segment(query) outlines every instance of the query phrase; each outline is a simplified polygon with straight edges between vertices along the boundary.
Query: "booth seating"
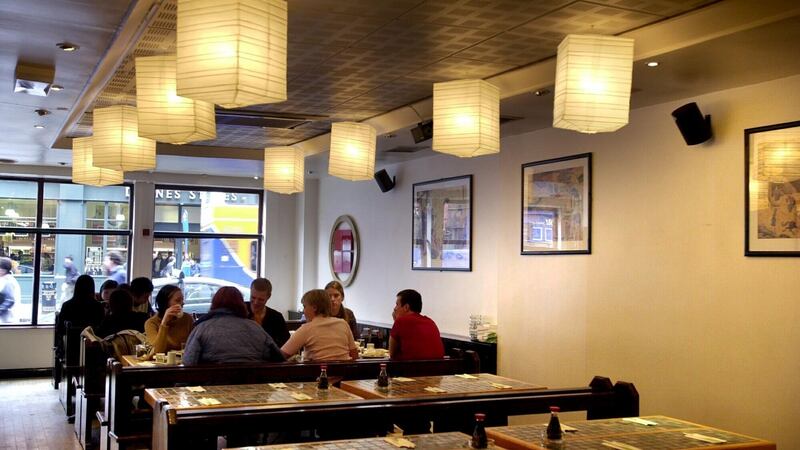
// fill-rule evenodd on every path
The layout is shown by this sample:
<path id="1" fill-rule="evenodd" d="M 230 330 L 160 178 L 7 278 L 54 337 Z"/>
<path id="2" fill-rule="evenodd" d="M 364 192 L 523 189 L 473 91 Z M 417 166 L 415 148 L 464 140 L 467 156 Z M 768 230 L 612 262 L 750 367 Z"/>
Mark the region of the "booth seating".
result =
<path id="1" fill-rule="evenodd" d="M 65 333 L 61 338 L 61 351 L 54 345 L 54 363 L 59 364 L 59 369 L 53 371 L 58 373 L 60 379 L 54 381 L 54 385 L 58 386 L 59 392 L 59 399 L 65 411 L 67 418 L 70 423 L 74 422 L 75 410 L 75 395 L 77 378 L 81 376 L 80 353 L 80 334 L 84 328 L 72 326 L 71 322 L 65 322 Z"/>
<path id="2" fill-rule="evenodd" d="M 394 361 L 383 359 L 348 361 L 335 361 L 320 363 L 260 363 L 192 366 L 126 367 L 112 358 L 108 361 L 105 387 L 105 409 L 97 415 L 101 424 L 100 447 L 116 449 L 137 447 L 150 444 L 154 413 L 142 402 L 134 406 L 134 396 L 142 394 L 142 389 L 174 386 L 254 384 L 258 383 L 311 381 L 317 379 L 322 364 L 327 365 L 327 372 L 332 381 L 341 380 L 367 379 L 376 377 L 382 363 L 386 363 L 392 376 L 422 376 L 480 372 L 479 360 L 473 352 L 455 349 L 448 358 L 434 360 Z"/>

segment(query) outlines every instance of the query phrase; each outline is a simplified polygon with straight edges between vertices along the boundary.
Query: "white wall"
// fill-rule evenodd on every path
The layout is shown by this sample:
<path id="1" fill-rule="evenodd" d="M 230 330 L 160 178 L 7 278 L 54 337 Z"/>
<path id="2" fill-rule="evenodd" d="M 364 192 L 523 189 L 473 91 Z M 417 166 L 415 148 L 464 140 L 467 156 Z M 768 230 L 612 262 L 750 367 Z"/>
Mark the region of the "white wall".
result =
<path id="1" fill-rule="evenodd" d="M 52 328 L 27 328 L 23 329 L 0 329 L 0 369 L 19 369 L 52 367 L 52 358 L 53 332 Z"/>
<path id="2" fill-rule="evenodd" d="M 799 259 L 743 257 L 744 128 L 799 120 L 800 77 L 793 77 L 632 111 L 630 124 L 614 134 L 587 135 L 551 129 L 503 139 L 501 155 L 465 161 L 443 155 L 397 166 L 398 187 L 383 195 L 372 182 L 350 183 L 333 179 L 322 179 L 319 206 L 319 286 L 329 280 L 326 244 L 333 220 L 340 214 L 352 214 L 361 231 L 362 263 L 353 285 L 347 291 L 347 302 L 361 320 L 388 321 L 394 293 L 401 288 L 414 287 L 423 293 L 424 311 L 438 322 L 443 331 L 466 334 L 468 313 L 498 314 L 500 344 L 500 372 L 505 375 L 551 386 L 585 385 L 596 374 L 634 382 L 641 394 L 641 414 L 665 414 L 775 440 L 781 448 L 800 448 L 799 414 L 800 332 Z M 592 255 L 519 256 L 520 212 L 520 166 L 524 163 L 586 152 L 594 153 Z M 410 271 L 411 185 L 416 182 L 470 173 L 475 175 L 473 270 L 470 274 Z M 715 135 L 713 143 L 686 147 L 669 114 L 685 101 L 697 101 L 704 113 L 711 114 Z"/>

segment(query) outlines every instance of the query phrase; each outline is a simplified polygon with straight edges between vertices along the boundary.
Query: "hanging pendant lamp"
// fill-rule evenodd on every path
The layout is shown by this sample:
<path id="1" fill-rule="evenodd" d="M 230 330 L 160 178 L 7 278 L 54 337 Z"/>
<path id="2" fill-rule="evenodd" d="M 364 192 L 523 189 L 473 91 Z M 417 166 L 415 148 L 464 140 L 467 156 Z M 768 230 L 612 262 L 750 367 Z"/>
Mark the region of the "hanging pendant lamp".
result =
<path id="1" fill-rule="evenodd" d="M 104 108 L 96 108 L 93 112 L 93 164 L 98 167 L 120 171 L 150 170 L 156 168 L 156 142 L 151 139 L 139 137 L 137 111 L 135 107 L 118 105 Z"/>
<path id="2" fill-rule="evenodd" d="M 212 103 L 181 97 L 176 94 L 176 56 L 152 56 L 135 58 L 136 82 L 136 97 L 138 116 L 138 130 L 140 136 L 171 144 L 183 144 L 189 142 L 213 139 L 216 137 L 215 114 L 214 107 Z"/>
<path id="3" fill-rule="evenodd" d="M 270 191 L 285 194 L 292 194 L 304 191 L 304 161 L 305 159 L 304 150 L 292 147 L 273 147 L 265 149 L 264 158 L 263 181 L 264 188 Z"/>
<path id="4" fill-rule="evenodd" d="M 612 132 L 628 124 L 633 60 L 633 39 L 595 35 L 569 35 L 558 45 L 553 126 L 585 133 Z"/>
<path id="5" fill-rule="evenodd" d="M 374 176 L 375 150 L 376 146 L 376 129 L 367 124 L 351 122 L 340 122 L 332 124 L 329 163 L 329 174 L 346 180 L 355 181 L 371 180 Z"/>
<path id="6" fill-rule="evenodd" d="M 74 138 L 72 142 L 72 180 L 74 183 L 93 186 L 104 186 L 120 184 L 123 182 L 123 172 L 95 167 L 93 164 L 92 143 L 93 137 L 85 137 L 81 138 Z"/>
<path id="7" fill-rule="evenodd" d="M 499 88 L 483 80 L 459 80 L 433 84 L 433 135 L 432 150 L 460 157 L 474 157 L 500 152 L 499 125 Z"/>
<path id="8" fill-rule="evenodd" d="M 287 35 L 287 2 L 283 0 L 178 0 L 177 9 L 177 95 L 193 99 L 214 103 L 226 108 L 235 108 L 251 105 L 286 101 Z"/>

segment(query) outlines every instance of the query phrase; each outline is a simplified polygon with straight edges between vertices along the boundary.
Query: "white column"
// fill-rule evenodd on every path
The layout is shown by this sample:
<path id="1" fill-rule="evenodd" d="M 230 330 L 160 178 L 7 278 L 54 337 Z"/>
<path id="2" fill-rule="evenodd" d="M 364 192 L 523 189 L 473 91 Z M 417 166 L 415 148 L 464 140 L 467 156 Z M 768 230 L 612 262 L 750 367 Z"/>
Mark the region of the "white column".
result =
<path id="1" fill-rule="evenodd" d="M 155 187 L 154 183 L 145 181 L 135 181 L 134 186 L 134 202 L 132 215 L 133 219 L 133 233 L 131 245 L 132 253 L 130 272 L 130 279 L 144 276 L 149 278 L 152 274 L 153 231 L 154 225 L 154 207 Z M 145 230 L 150 230 L 146 237 Z"/>

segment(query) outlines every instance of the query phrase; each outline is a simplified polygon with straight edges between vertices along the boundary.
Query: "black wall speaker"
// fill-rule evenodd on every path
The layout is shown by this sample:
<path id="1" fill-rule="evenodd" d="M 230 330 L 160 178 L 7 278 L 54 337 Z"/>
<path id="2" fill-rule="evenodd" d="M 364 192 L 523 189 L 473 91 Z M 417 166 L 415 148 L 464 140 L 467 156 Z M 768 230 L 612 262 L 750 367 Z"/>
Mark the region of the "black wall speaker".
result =
<path id="1" fill-rule="evenodd" d="M 411 129 L 411 133 L 416 144 L 432 138 L 433 136 L 433 123 L 432 119 L 427 121 L 421 122 L 415 127 Z"/>
<path id="2" fill-rule="evenodd" d="M 711 120 L 710 116 L 703 116 L 697 104 L 693 102 L 682 106 L 673 111 L 672 115 L 687 145 L 696 145 L 707 141 L 712 138 Z"/>
<path id="3" fill-rule="evenodd" d="M 383 193 L 387 192 L 391 190 L 395 187 L 395 177 L 390 178 L 386 170 L 382 169 L 374 174 L 374 178 L 379 187 Z"/>

